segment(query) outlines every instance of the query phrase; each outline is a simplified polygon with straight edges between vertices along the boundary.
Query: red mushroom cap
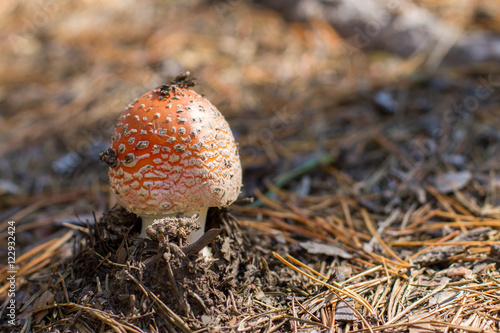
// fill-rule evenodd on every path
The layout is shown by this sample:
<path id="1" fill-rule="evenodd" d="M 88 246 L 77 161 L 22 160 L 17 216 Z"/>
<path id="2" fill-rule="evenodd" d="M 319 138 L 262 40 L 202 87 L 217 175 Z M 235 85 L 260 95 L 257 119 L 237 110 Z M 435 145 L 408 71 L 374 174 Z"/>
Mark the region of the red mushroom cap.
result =
<path id="1" fill-rule="evenodd" d="M 119 119 L 112 137 L 110 153 L 117 154 L 109 170 L 110 184 L 120 205 L 141 216 L 150 216 L 180 213 L 205 207 L 229 206 L 238 197 L 242 184 L 241 166 L 237 146 L 230 128 L 223 116 L 206 98 L 189 89 L 192 84 L 174 84 L 156 89 L 145 94 L 128 106 Z"/>

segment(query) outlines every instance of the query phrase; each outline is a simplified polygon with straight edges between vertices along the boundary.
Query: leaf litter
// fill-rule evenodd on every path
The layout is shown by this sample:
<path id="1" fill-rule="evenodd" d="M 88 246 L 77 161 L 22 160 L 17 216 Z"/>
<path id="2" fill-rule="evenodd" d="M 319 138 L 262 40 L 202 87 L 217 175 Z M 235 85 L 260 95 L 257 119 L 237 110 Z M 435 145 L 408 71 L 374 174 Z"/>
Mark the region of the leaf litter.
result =
<path id="1" fill-rule="evenodd" d="M 491 63 L 428 71 L 413 66 L 419 58 L 370 57 L 359 51 L 349 67 L 337 46 L 341 41 L 329 25 L 314 19 L 303 24 L 286 24 L 276 15 L 257 10 L 242 1 L 219 26 L 165 21 L 166 7 L 159 6 L 157 11 L 122 10 L 122 14 L 139 29 L 133 34 L 123 36 L 126 27 L 118 22 L 105 30 L 81 23 L 81 34 L 72 36 L 66 26 L 73 11 L 92 18 L 95 3 L 76 12 L 70 3 L 62 5 L 42 32 L 30 37 L 27 52 L 6 58 L 2 86 L 1 152 L 1 245 L 6 245 L 6 222 L 19 221 L 16 292 L 18 315 L 15 327 L 0 323 L 0 330 L 8 332 L 407 332 L 496 332 L 500 327 L 500 290 L 498 264 L 500 255 L 499 138 L 499 98 L 493 94 L 473 112 L 453 108 L 456 103 L 462 103 L 487 81 L 498 82 L 499 65 Z M 154 68 L 162 61 L 161 68 L 188 67 L 204 80 L 217 105 L 222 104 L 240 143 L 245 169 L 244 197 L 254 196 L 253 205 L 244 200 L 226 210 L 211 209 L 208 228 L 216 232 L 209 238 L 215 261 L 208 263 L 191 251 L 184 251 L 183 233 L 173 232 L 153 240 L 138 239 L 139 218 L 109 204 L 105 169 L 95 162 L 111 131 L 106 124 L 129 98 L 123 94 L 138 90 L 126 82 L 144 82 L 146 77 L 158 78 Z M 7 267 L 0 266 L 0 316 L 4 319 L 8 299 Z M 189 11 L 189 5 L 178 3 L 176 10 L 189 13 L 198 22 L 211 22 L 214 13 Z M 311 46 L 317 35 L 328 36 L 331 42 Z M 28 7 L 20 5 L 16 14 L 30 14 Z M 51 69 L 51 73 L 33 71 L 33 67 Z M 85 152 L 77 149 L 83 140 L 87 143 Z M 161 53 L 166 44 L 171 55 Z M 141 44 L 141 53 L 130 47 Z M 91 51 L 79 52 L 79 44 Z M 297 61 L 309 67 L 301 71 Z M 99 19 L 107 21 L 105 10 Z"/>

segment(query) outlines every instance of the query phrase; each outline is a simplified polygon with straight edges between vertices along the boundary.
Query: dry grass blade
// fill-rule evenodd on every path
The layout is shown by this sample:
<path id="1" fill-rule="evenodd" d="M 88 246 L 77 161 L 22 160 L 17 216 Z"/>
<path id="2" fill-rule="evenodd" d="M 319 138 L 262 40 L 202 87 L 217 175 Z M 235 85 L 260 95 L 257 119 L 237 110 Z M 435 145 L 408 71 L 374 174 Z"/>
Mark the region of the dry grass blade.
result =
<path id="1" fill-rule="evenodd" d="M 149 290 L 143 285 L 133 276 L 126 270 L 125 273 L 135 284 L 137 284 L 146 296 L 151 298 L 157 305 L 159 310 L 166 318 L 176 326 L 184 333 L 191 333 L 191 330 L 182 319 L 169 308 L 153 293 Z"/>
<path id="2" fill-rule="evenodd" d="M 118 320 L 114 318 L 106 312 L 94 308 L 73 303 L 64 303 L 60 304 L 54 304 L 40 307 L 30 310 L 30 312 L 35 313 L 41 311 L 52 309 L 63 309 L 67 308 L 69 312 L 72 312 L 74 309 L 81 310 L 89 314 L 95 318 L 100 320 L 102 323 L 107 325 L 112 328 L 115 332 L 122 333 L 126 332 L 139 333 L 145 333 L 143 330 L 136 326 L 127 322 L 127 321 Z"/>
<path id="3" fill-rule="evenodd" d="M 395 259 L 404 267 L 410 267 L 411 265 L 398 257 L 396 253 L 386 244 L 377 232 L 369 216 L 367 211 L 364 209 L 362 209 L 361 212 L 364 219 L 365 223 L 373 237 L 375 237 L 381 246 Z"/>
<path id="4" fill-rule="evenodd" d="M 393 323 L 397 321 L 408 313 L 413 309 L 415 308 L 426 301 L 433 296 L 443 290 L 446 286 L 446 284 L 444 284 L 439 286 L 435 289 L 429 294 L 420 299 L 409 306 L 407 307 L 397 315 L 390 319 L 386 324 L 390 324 Z"/>
<path id="5" fill-rule="evenodd" d="M 437 326 L 443 327 L 447 327 L 458 330 L 462 330 L 466 332 L 477 333 L 494 333 L 499 331 L 497 330 L 487 329 L 483 329 L 470 326 L 456 325 L 454 324 L 437 321 L 431 321 L 429 322 Z"/>
<path id="6" fill-rule="evenodd" d="M 60 238 L 54 239 L 40 245 L 17 258 L 16 263 L 18 267 L 16 270 L 16 275 L 20 277 L 23 276 L 27 276 L 32 273 L 38 271 L 47 266 L 58 253 L 59 249 L 74 235 L 73 231 L 69 231 Z M 7 265 L 0 270 L 0 279 L 5 282 L 8 275 Z M 5 293 L 9 287 L 9 283 L 5 283 L 0 288 L 0 295 Z M 18 283 L 23 280 L 18 279 Z"/>
<path id="7" fill-rule="evenodd" d="M 325 280 L 329 279 L 328 278 L 319 272 L 311 268 L 305 264 L 291 256 L 292 255 L 287 255 L 287 259 L 288 259 L 297 265 L 305 269 L 309 270 L 309 271 Z M 337 287 L 341 288 L 340 286 Z"/>
<path id="8" fill-rule="evenodd" d="M 351 298 L 355 300 L 359 303 L 363 305 L 372 315 L 376 314 L 374 310 L 368 302 L 363 298 L 348 289 L 348 287 L 341 287 L 340 285 L 334 286 L 333 284 L 322 281 L 303 271 L 296 267 L 292 264 L 283 258 L 277 253 L 273 252 L 273 255 L 288 267 L 301 274 L 316 282 L 321 284 L 338 293 Z"/>

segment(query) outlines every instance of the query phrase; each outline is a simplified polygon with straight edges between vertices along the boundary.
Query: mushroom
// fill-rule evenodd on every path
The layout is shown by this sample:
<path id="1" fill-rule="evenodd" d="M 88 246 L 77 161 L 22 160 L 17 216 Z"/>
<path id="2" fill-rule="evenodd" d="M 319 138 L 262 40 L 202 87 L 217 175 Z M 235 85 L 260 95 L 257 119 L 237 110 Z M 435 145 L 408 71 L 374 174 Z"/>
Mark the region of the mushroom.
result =
<path id="1" fill-rule="evenodd" d="M 111 148 L 101 154 L 101 160 L 109 165 L 109 179 L 113 193 L 121 206 L 142 218 L 141 237 L 146 237 L 146 228 L 159 219 L 183 216 L 195 216 L 201 228 L 187 235 L 187 242 L 192 243 L 199 239 L 204 233 L 207 212 L 209 207 L 226 207 L 236 200 L 242 187 L 242 173 L 237 145 L 227 122 L 219 111 L 207 99 L 190 89 L 194 84 L 186 71 L 168 85 L 162 86 L 144 94 L 129 105 L 119 118 L 111 140 Z"/>

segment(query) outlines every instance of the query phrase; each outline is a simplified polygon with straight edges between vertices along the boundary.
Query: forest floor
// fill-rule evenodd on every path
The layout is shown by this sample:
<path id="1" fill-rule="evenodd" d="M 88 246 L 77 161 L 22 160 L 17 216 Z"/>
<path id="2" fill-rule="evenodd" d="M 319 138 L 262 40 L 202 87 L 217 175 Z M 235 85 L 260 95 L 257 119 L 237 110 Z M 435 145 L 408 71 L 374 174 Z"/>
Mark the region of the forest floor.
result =
<path id="1" fill-rule="evenodd" d="M 245 1 L 216 2 L 192 1 L 96 1 L 70 2 L 54 0 L 43 3 L 3 1 L 0 7 L 0 26 L 8 35 L 0 41 L 0 326 L 2 332 L 497 332 L 500 328 L 500 162 L 500 62 L 465 63 L 459 66 L 424 67 L 419 55 L 404 58 L 385 51 L 346 48 L 345 40 L 321 18 L 292 23 L 283 19 L 280 14 Z M 184 254 L 177 243 L 140 239 L 136 231 L 141 219 L 115 205 L 107 178 L 107 166 L 99 162 L 98 153 L 107 149 L 116 119 L 130 101 L 188 69 L 199 82 L 194 89 L 209 99 L 226 116 L 241 150 L 244 185 L 240 200 L 227 209 L 211 208 L 207 227 L 222 229 L 211 245 L 214 262 L 206 262 L 201 256 Z M 500 24 L 479 24 L 471 18 L 466 27 L 495 34 Z M 422 0 L 419 5 L 439 16 L 439 9 Z"/>

